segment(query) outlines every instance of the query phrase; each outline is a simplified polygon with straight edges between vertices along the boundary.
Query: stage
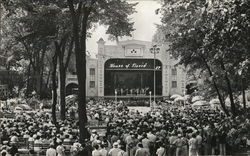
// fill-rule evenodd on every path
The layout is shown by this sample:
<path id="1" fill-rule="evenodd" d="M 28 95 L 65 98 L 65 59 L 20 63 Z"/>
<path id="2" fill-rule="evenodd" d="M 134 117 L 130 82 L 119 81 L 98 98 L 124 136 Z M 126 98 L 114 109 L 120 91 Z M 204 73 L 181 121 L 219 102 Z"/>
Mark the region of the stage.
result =
<path id="1" fill-rule="evenodd" d="M 109 95 L 111 96 L 104 96 L 101 98 L 108 99 L 115 99 L 117 96 L 117 99 L 150 99 L 150 96 L 148 95 L 133 95 L 119 96 Z M 156 97 L 155 95 L 156 99 L 161 99 L 166 97 L 156 95 Z M 151 100 L 153 100 L 154 96 L 152 94 L 151 96 Z"/>
<path id="2" fill-rule="evenodd" d="M 155 81 L 155 89 L 156 95 L 162 95 L 162 66 L 160 61 L 156 59 L 156 64 L 154 69 L 154 63 L 153 59 L 110 59 L 105 63 L 104 90 L 104 96 L 107 97 L 111 96 L 115 96 L 115 94 L 121 98 L 129 98 L 133 97 L 144 98 L 154 95 L 154 79 Z"/>

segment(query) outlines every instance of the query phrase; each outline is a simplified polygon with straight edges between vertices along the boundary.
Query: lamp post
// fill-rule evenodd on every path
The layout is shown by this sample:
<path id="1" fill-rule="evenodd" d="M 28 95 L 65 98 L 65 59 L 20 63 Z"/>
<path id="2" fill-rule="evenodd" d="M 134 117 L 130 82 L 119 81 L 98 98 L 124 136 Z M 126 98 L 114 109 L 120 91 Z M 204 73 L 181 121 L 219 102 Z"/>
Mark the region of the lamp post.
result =
<path id="1" fill-rule="evenodd" d="M 156 98 L 155 100 L 156 96 L 156 80 L 155 82 L 156 76 L 156 66 L 155 68 L 156 54 L 158 54 L 160 52 L 160 48 L 158 47 L 156 46 L 158 45 L 153 45 L 151 49 L 150 47 L 150 52 L 154 54 L 154 92 L 153 90 L 154 94 L 154 102 L 156 102 Z"/>
<path id="2" fill-rule="evenodd" d="M 185 95 L 186 91 L 184 89 L 184 107 L 186 107 L 186 100 Z"/>
<path id="3" fill-rule="evenodd" d="M 151 91 L 149 91 L 150 99 L 150 107 L 152 107 L 151 104 Z"/>
<path id="4" fill-rule="evenodd" d="M 184 107 L 186 107 L 186 96 L 185 98 L 186 94 L 186 82 L 187 76 L 185 72 L 184 87 Z M 185 71 L 185 69 L 183 70 Z"/>

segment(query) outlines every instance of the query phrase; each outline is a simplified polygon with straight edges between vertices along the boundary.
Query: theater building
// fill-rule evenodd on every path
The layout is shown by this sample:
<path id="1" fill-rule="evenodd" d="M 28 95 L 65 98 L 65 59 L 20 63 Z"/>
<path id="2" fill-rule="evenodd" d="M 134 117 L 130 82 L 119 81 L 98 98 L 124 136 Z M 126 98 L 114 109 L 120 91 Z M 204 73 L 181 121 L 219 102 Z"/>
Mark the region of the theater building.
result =
<path id="1" fill-rule="evenodd" d="M 87 79 L 86 86 L 87 96 L 92 97 L 112 97 L 116 95 L 123 98 L 130 97 L 149 97 L 150 95 L 154 96 L 154 76 L 155 78 L 155 93 L 156 97 L 168 97 L 174 94 L 178 94 L 183 95 L 185 90 L 186 83 L 185 80 L 187 75 L 183 66 L 177 65 L 178 61 L 172 58 L 168 50 L 169 49 L 168 45 L 157 45 L 159 52 L 154 54 L 151 50 L 153 43 L 147 41 L 131 40 L 121 41 L 116 44 L 118 45 L 106 45 L 104 40 L 102 38 L 97 41 L 98 47 L 98 53 L 96 58 L 91 58 L 87 55 Z M 66 80 L 66 94 L 72 94 L 77 87 L 77 79 L 76 75 L 68 73 Z"/>

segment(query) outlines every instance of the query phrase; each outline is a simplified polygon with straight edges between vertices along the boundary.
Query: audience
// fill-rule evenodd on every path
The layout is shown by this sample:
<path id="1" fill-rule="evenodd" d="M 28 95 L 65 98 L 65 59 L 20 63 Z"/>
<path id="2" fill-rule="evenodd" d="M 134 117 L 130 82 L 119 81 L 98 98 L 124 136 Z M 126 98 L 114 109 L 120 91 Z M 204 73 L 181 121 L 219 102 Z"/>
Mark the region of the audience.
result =
<path id="1" fill-rule="evenodd" d="M 225 155 L 238 149 L 245 147 L 249 147 L 250 137 L 248 130 L 250 127 L 249 119 L 242 115 L 235 118 L 228 117 L 218 110 L 210 109 L 197 109 L 189 106 L 183 107 L 173 104 L 159 103 L 161 109 L 155 109 L 145 113 L 129 110 L 126 105 L 120 102 L 118 104 L 111 100 L 100 100 L 87 103 L 88 116 L 88 120 L 98 125 L 106 125 L 106 131 L 104 135 L 94 130 L 90 130 L 91 122 L 89 129 L 90 137 L 84 144 L 80 144 L 78 140 L 79 133 L 77 120 L 73 120 L 72 114 L 64 121 L 59 121 L 57 128 L 51 121 L 51 114 L 39 111 L 32 114 L 23 113 L 18 115 L 13 119 L 1 121 L 1 155 L 16 155 L 21 148 L 20 142 L 25 139 L 31 153 L 41 153 L 45 150 L 46 156 L 65 156 L 69 154 L 73 156 L 82 155 L 91 156 L 184 156 L 188 155 L 192 156 L 203 155 Z M 73 104 L 68 107 L 76 107 Z"/>

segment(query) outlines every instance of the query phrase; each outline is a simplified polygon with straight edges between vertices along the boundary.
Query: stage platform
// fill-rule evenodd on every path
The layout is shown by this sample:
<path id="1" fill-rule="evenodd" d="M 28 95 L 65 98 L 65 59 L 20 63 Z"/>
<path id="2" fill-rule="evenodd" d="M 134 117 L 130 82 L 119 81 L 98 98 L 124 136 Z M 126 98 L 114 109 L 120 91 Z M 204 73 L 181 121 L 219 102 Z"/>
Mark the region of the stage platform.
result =
<path id="1" fill-rule="evenodd" d="M 116 99 L 114 98 L 121 99 L 150 99 L 150 96 L 148 95 L 119 95 L 117 96 L 112 95 L 108 96 L 104 96 L 100 98 L 109 99 Z M 165 98 L 167 97 L 156 95 L 158 96 L 155 96 L 156 99 L 160 99 Z M 154 96 L 151 95 L 151 99 L 153 100 Z"/>

